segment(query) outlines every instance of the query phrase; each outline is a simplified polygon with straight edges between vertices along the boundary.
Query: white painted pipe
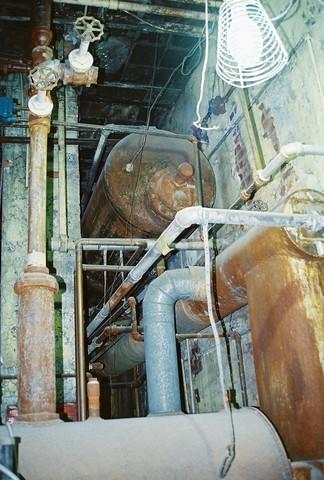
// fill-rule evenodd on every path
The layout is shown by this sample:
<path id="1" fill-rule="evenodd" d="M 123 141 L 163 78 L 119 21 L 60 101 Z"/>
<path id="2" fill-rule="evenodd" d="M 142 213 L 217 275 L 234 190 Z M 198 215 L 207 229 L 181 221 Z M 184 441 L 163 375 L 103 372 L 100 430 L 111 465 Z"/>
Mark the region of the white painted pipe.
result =
<path id="1" fill-rule="evenodd" d="M 172 222 L 154 243 L 150 249 L 128 275 L 125 280 L 118 288 L 113 295 L 115 302 L 112 306 L 116 307 L 116 299 L 122 299 L 153 265 L 159 259 L 161 255 L 165 255 L 171 251 L 169 245 L 175 241 L 180 235 L 184 231 L 192 225 L 215 224 L 221 224 L 276 227 L 279 228 L 294 228 L 301 227 L 313 231 L 318 231 L 324 227 L 324 216 L 313 214 L 289 214 L 274 212 L 266 212 L 239 210 L 211 209 L 198 206 L 192 206 L 184 209 L 178 212 Z M 111 299 L 109 299 L 96 316 L 90 323 L 87 328 L 87 334 L 90 335 L 97 329 L 109 314 L 111 310 Z"/>
<path id="2" fill-rule="evenodd" d="M 324 156 L 324 146 L 318 145 L 310 145 L 304 144 L 300 142 L 294 142 L 281 147 L 280 151 L 276 157 L 263 169 L 257 171 L 257 183 L 260 184 L 268 183 L 270 180 L 272 175 L 278 171 L 281 167 L 283 165 L 291 160 L 301 156 L 311 155 L 320 156 Z"/>

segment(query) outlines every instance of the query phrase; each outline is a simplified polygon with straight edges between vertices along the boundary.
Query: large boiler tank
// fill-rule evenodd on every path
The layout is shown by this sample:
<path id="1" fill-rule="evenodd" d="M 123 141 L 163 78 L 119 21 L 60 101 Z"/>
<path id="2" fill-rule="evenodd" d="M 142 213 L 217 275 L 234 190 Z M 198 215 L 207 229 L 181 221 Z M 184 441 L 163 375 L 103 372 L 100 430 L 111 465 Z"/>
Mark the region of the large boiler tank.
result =
<path id="1" fill-rule="evenodd" d="M 85 212 L 82 221 L 82 232 L 84 237 L 154 237 L 159 235 L 173 219 L 176 213 L 183 208 L 198 204 L 196 184 L 197 180 L 195 154 L 195 146 L 190 141 L 173 137 L 171 132 L 169 137 L 148 134 L 145 142 L 142 134 L 131 134 L 122 139 L 111 151 L 107 158 L 103 169 Z M 215 181 L 213 171 L 206 159 L 200 158 L 201 178 L 204 206 L 212 206 L 215 194 Z"/>

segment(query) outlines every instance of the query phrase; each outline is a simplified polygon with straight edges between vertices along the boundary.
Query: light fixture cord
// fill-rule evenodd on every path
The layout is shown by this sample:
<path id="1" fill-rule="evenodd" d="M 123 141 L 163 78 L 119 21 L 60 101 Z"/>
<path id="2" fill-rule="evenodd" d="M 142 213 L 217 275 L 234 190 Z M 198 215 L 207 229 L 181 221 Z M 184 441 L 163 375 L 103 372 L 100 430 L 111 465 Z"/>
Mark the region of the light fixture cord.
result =
<path id="1" fill-rule="evenodd" d="M 196 108 L 197 120 L 192 124 L 201 130 L 205 131 L 218 130 L 220 126 L 204 127 L 200 124 L 202 119 L 200 113 L 200 109 L 203 98 L 206 75 L 209 57 L 209 21 L 208 4 L 208 0 L 205 0 L 205 54 L 201 77 L 200 94 L 197 104 Z"/>
<path id="2" fill-rule="evenodd" d="M 233 417 L 232 406 L 228 399 L 225 387 L 224 373 L 222 359 L 220 338 L 216 324 L 215 315 L 214 316 L 215 307 L 213 299 L 212 284 L 212 273 L 208 229 L 208 224 L 207 222 L 202 225 L 203 233 L 205 268 L 205 280 L 207 304 L 209 318 L 215 342 L 219 377 L 224 407 L 225 411 L 229 413 L 230 442 L 226 448 L 226 452 L 222 461 L 218 478 L 222 479 L 226 477 L 234 461 L 236 453 L 236 441 Z"/>

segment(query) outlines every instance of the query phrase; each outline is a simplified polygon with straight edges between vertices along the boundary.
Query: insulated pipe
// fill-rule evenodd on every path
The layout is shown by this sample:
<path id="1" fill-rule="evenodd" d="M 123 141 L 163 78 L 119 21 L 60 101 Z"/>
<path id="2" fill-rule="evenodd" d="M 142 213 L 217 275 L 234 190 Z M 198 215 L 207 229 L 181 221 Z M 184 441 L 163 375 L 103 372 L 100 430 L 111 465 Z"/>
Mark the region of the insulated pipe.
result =
<path id="1" fill-rule="evenodd" d="M 116 290 L 100 311 L 87 327 L 87 332 L 88 336 L 92 335 L 110 313 L 131 290 L 134 286 L 162 255 L 169 253 L 169 245 L 173 243 L 184 231 L 192 225 L 208 223 L 213 224 L 224 224 L 258 226 L 270 226 L 291 228 L 300 227 L 313 231 L 317 231 L 324 227 L 324 216 L 313 214 L 301 215 L 303 214 L 288 214 L 273 212 L 265 212 L 240 210 L 212 209 L 204 208 L 200 206 L 184 208 L 176 214 L 174 219 L 140 261 L 128 275 L 124 281 Z"/>
<path id="2" fill-rule="evenodd" d="M 228 414 L 220 412 L 201 415 L 175 415 L 168 417 L 153 417 L 112 420 L 92 419 L 82 423 L 77 422 L 35 426 L 18 424 L 14 426 L 15 435 L 19 435 L 22 439 L 19 449 L 19 472 L 26 478 L 34 480 L 89 480 L 101 480 L 108 477 L 113 479 L 154 480 L 170 479 L 185 480 L 195 480 L 199 478 L 206 480 L 214 480 L 220 477 L 220 472 L 226 456 L 230 437 L 230 424 Z M 233 420 L 235 431 L 235 458 L 226 477 L 230 480 L 254 479 L 271 480 L 292 480 L 291 467 L 279 438 L 269 421 L 256 409 L 233 410 Z M 41 451 L 41 455 L 34 454 Z"/>
<path id="3" fill-rule="evenodd" d="M 176 347 L 174 310 L 175 304 L 178 300 L 206 300 L 206 296 L 204 280 L 204 269 L 200 267 L 192 267 L 182 270 L 169 270 L 150 283 L 145 295 L 143 303 L 143 318 L 145 342 L 144 341 L 145 351 L 149 414 L 173 414 L 181 412 L 181 406 L 178 365 Z"/>
<path id="4" fill-rule="evenodd" d="M 230 439 L 230 421 L 228 413 L 221 412 L 212 414 L 159 416 L 113 420 L 92 419 L 82 423 L 77 422 L 35 426 L 14 424 L 15 435 L 19 435 L 22 440 L 19 449 L 19 471 L 26 479 L 39 480 L 101 480 L 108 477 L 112 479 L 135 480 L 151 479 L 156 480 L 174 479 L 181 480 L 214 480 L 221 477 L 221 471 L 227 456 Z M 233 423 L 235 431 L 235 457 L 226 476 L 227 480 L 292 480 L 291 467 L 279 438 L 269 421 L 256 409 L 233 410 Z"/>
<path id="5" fill-rule="evenodd" d="M 80 0 L 58 0 L 54 0 L 54 3 L 62 3 L 76 5 L 80 6 L 82 4 L 91 7 L 107 8 L 112 11 L 115 10 L 124 10 L 137 13 L 144 13 L 152 15 L 166 16 L 179 18 L 199 20 L 203 21 L 205 18 L 204 12 L 172 7 L 167 7 L 160 5 L 152 5 L 135 2 L 131 2 L 120 0 Z"/>
<path id="6" fill-rule="evenodd" d="M 324 374 L 321 354 L 323 350 L 324 338 L 323 306 L 324 290 L 324 262 L 322 258 L 308 253 L 294 243 L 294 239 L 284 230 L 260 228 L 251 230 L 219 255 L 216 259 L 215 292 L 218 315 L 221 319 L 248 303 L 253 345 L 259 399 L 261 408 L 274 424 L 282 438 L 291 460 L 299 460 L 324 458 L 324 412 L 323 408 L 324 386 Z"/>
<path id="7" fill-rule="evenodd" d="M 121 335 L 117 342 L 106 352 L 104 356 L 99 358 L 97 361 L 103 361 L 105 366 L 104 369 L 95 373 L 99 376 L 107 377 L 111 375 L 119 375 L 139 364 L 143 362 L 145 358 L 144 353 L 144 342 L 135 340 L 130 332 L 130 334 Z"/>

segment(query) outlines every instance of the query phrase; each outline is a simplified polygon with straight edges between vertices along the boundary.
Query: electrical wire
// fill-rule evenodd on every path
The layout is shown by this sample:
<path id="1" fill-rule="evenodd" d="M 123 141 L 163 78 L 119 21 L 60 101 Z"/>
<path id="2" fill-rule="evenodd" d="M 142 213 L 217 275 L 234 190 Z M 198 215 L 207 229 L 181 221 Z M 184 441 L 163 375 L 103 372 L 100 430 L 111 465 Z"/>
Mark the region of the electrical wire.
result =
<path id="1" fill-rule="evenodd" d="M 236 451 L 235 447 L 236 443 L 232 409 L 231 403 L 227 401 L 227 395 L 225 387 L 224 373 L 222 361 L 221 346 L 220 338 L 216 324 L 214 311 L 215 311 L 212 289 L 212 282 L 211 277 L 212 273 L 208 229 L 208 223 L 204 223 L 202 227 L 203 232 L 204 252 L 205 274 L 206 293 L 208 314 L 214 337 L 216 349 L 217 362 L 219 375 L 219 379 L 222 393 L 222 397 L 225 411 L 229 413 L 230 425 L 230 443 L 226 448 L 226 453 L 221 466 L 219 474 L 220 478 L 225 478 L 230 469 L 235 458 Z"/>
<path id="2" fill-rule="evenodd" d="M 179 33 L 179 31 L 170 29 L 168 29 L 161 27 L 156 24 L 148 22 L 148 21 L 143 19 L 132 12 L 125 10 L 121 10 L 125 13 L 131 16 L 140 21 L 140 23 L 145 24 L 152 27 L 156 29 L 164 32 L 175 33 Z"/>
<path id="3" fill-rule="evenodd" d="M 20 480 L 18 476 L 17 476 L 6 467 L 2 464 L 0 462 L 0 472 L 4 473 L 7 477 L 13 480 Z"/>
<path id="4" fill-rule="evenodd" d="M 197 128 L 204 131 L 218 130 L 220 126 L 204 127 L 201 125 L 202 117 L 201 119 L 200 109 L 203 98 L 205 85 L 206 73 L 208 64 L 209 56 L 209 21 L 208 4 L 208 0 L 205 0 L 205 30 L 204 28 L 205 34 L 205 54 L 201 77 L 200 92 L 199 98 L 196 107 L 196 112 L 197 118 L 193 125 Z"/>

